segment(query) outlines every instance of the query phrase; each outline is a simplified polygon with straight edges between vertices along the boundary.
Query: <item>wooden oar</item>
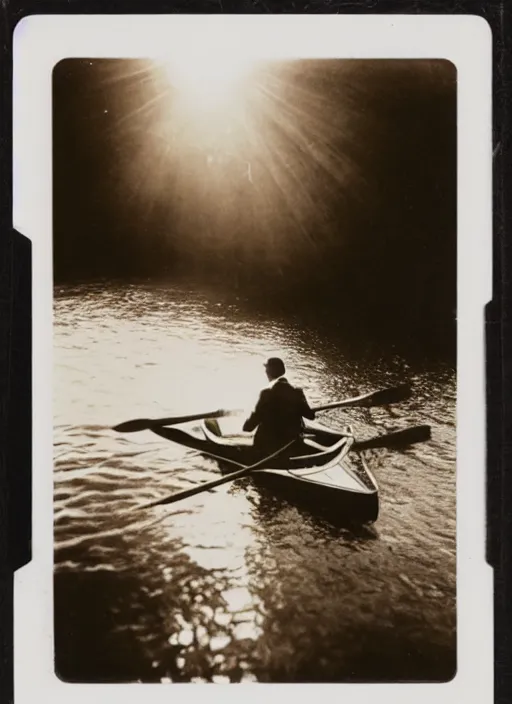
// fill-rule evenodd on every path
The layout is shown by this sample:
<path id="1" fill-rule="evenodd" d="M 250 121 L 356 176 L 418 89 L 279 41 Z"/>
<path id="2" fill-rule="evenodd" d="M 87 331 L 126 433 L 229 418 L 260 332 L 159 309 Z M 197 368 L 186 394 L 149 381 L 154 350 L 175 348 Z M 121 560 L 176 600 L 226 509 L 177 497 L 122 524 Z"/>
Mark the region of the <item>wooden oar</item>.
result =
<path id="1" fill-rule="evenodd" d="M 159 505 L 170 504 L 210 490 L 220 485 L 246 476 L 268 463 L 268 462 L 284 452 L 296 442 L 296 438 L 275 452 L 252 465 L 239 470 L 228 475 L 192 488 L 184 490 L 158 500 L 137 507 L 138 509 L 154 507 Z"/>
<path id="2" fill-rule="evenodd" d="M 341 401 L 331 403 L 316 407 L 312 410 L 316 412 L 338 408 L 349 407 L 368 407 L 388 405 L 400 402 L 410 398 L 411 394 L 411 387 L 407 384 L 386 389 L 361 395 L 357 397 Z"/>
<path id="3" fill-rule="evenodd" d="M 124 422 L 113 427 L 114 431 L 126 433 L 137 432 L 150 429 L 154 427 L 175 425 L 209 418 L 219 418 L 237 414 L 239 411 L 216 410 L 215 411 L 184 416 L 179 416 L 156 419 L 136 419 Z"/>
<path id="4" fill-rule="evenodd" d="M 411 389 L 409 385 L 401 385 L 347 399 L 312 408 L 316 412 L 346 407 L 370 407 L 401 402 L 411 396 Z M 118 432 L 138 432 L 160 426 L 169 426 L 209 418 L 219 418 L 237 414 L 241 411 L 216 410 L 216 411 L 185 416 L 180 416 L 156 419 L 137 419 L 121 423 L 112 429 Z"/>
<path id="5" fill-rule="evenodd" d="M 382 448 L 398 448 L 417 443 L 428 441 L 431 437 L 431 428 L 427 425 L 421 425 L 406 429 L 392 432 L 372 438 L 368 440 L 354 442 L 352 449 L 361 451 L 362 450 Z"/>

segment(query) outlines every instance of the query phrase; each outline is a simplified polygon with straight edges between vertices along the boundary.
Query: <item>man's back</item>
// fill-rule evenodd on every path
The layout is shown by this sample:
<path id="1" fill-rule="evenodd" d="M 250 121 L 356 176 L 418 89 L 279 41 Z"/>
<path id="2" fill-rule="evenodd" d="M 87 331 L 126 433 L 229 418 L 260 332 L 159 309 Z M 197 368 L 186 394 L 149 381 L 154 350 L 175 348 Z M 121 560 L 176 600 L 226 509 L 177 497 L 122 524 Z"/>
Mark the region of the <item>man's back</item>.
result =
<path id="1" fill-rule="evenodd" d="M 313 419 L 315 414 L 311 409 L 302 390 L 291 386 L 285 378 L 281 377 L 269 388 L 262 391 L 254 411 L 244 425 L 244 430 L 251 431 L 257 428 L 254 445 L 270 451 L 278 448 L 295 437 L 299 436 L 303 428 L 303 417 Z"/>

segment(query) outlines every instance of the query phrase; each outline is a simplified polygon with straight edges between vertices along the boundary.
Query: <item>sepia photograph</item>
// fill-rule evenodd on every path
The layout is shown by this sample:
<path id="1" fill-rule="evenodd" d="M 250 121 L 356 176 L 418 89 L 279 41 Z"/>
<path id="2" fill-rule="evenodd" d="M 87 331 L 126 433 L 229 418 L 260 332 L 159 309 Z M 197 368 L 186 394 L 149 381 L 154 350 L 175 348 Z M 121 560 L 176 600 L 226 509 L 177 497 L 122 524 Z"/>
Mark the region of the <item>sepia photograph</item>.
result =
<path id="1" fill-rule="evenodd" d="M 52 79 L 53 361 L 53 611 L 55 675 L 69 683 L 448 683 L 457 673 L 456 426 L 457 372 L 457 69 L 443 59 L 263 59 L 190 49 L 149 58 L 66 58 L 54 65 Z"/>

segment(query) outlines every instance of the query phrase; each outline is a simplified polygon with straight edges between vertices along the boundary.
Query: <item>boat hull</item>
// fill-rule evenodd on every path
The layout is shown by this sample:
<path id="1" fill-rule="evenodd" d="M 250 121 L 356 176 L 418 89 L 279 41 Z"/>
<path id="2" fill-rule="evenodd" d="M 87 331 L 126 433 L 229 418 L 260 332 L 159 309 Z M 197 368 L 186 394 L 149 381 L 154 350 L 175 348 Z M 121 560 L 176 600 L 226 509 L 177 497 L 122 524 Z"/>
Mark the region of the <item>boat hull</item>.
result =
<path id="1" fill-rule="evenodd" d="M 378 519 L 379 511 L 379 497 L 377 491 L 366 494 L 333 489 L 324 485 L 314 482 L 295 479 L 289 475 L 267 472 L 257 472 L 251 477 L 257 485 L 298 505 L 306 507 L 317 515 L 335 524 L 363 523 L 373 523 Z"/>
<path id="2" fill-rule="evenodd" d="M 379 512 L 378 487 L 361 454 L 350 450 L 353 440 L 350 428 L 346 433 L 337 433 L 318 424 L 307 424 L 307 436 L 311 439 L 294 450 L 293 454 L 283 464 L 258 470 L 250 475 L 257 485 L 336 523 L 371 523 L 377 520 Z M 204 422 L 201 427 L 201 436 L 172 428 L 155 428 L 154 432 L 164 438 L 195 450 L 217 461 L 222 473 L 229 473 L 250 465 L 256 461 L 250 438 L 235 436 L 222 436 L 214 423 Z"/>

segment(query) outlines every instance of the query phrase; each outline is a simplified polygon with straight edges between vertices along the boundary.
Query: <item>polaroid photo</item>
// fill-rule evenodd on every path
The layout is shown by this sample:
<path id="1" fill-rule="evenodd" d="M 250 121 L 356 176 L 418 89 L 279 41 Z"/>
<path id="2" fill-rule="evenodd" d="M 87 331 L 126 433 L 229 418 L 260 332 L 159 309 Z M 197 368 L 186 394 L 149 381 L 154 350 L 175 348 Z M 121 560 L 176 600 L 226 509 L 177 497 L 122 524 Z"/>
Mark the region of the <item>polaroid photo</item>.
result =
<path id="1" fill-rule="evenodd" d="M 491 701 L 493 672 L 492 571 L 485 561 L 484 305 L 491 299 L 491 33 L 485 21 L 471 16 L 33 16 L 19 23 L 14 38 L 14 227 L 33 242 L 33 560 L 15 575 L 15 702 L 166 702 L 171 697 L 206 697 L 225 702 L 283 696 L 282 684 L 296 698 L 306 683 L 329 701 L 366 702 L 377 695 L 397 703 Z"/>

